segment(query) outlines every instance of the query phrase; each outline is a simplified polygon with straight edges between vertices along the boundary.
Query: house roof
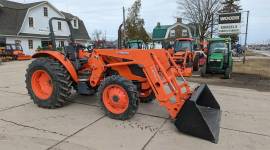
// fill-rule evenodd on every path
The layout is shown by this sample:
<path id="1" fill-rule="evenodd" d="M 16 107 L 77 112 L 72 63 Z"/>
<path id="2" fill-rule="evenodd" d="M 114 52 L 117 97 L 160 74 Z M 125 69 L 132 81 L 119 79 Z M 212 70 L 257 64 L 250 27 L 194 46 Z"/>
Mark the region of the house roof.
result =
<path id="1" fill-rule="evenodd" d="M 0 35 L 16 35 L 18 33 L 23 22 L 28 9 L 13 9 L 5 6 L 0 8 Z"/>
<path id="2" fill-rule="evenodd" d="M 36 2 L 32 3 L 24 4 L 11 1 L 4 0 L 0 0 L 0 4 L 1 4 L 5 7 L 15 9 L 28 9 L 39 4 L 47 2 L 45 1 Z"/>
<path id="3" fill-rule="evenodd" d="M 152 37 L 154 40 L 163 39 L 165 38 L 168 28 L 172 25 L 159 25 L 155 27 L 153 31 Z"/>
<path id="4" fill-rule="evenodd" d="M 90 38 L 86 28 L 83 21 L 80 19 L 78 19 L 80 18 L 69 13 L 64 12 L 60 12 L 68 19 L 72 19 L 77 18 L 78 20 L 79 29 L 74 29 L 73 27 L 73 31 L 72 31 L 74 39 L 85 39 L 90 40 Z"/>
<path id="5" fill-rule="evenodd" d="M 17 35 L 20 31 L 20 29 L 22 25 L 28 9 L 40 4 L 49 2 L 43 1 L 32 3 L 24 4 L 10 1 L 4 0 L 0 0 L 0 5 L 2 5 L 4 6 L 0 8 L 0 36 L 3 35 Z M 73 33 L 75 39 L 85 39 L 89 40 L 90 38 L 82 20 L 78 19 L 79 21 L 79 29 L 74 29 Z M 67 13 L 60 12 L 67 18 L 70 18 L 71 16 L 76 17 L 71 14 Z M 23 34 L 18 34 L 21 35 Z"/>

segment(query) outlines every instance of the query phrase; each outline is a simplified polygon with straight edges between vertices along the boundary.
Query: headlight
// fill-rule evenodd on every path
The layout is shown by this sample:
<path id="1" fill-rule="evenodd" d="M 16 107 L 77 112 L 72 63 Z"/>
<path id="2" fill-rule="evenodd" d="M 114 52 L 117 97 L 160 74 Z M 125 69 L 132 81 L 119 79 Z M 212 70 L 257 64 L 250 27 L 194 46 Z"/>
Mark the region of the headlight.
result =
<path id="1" fill-rule="evenodd" d="M 216 62 L 221 62 L 221 60 L 212 59 L 209 61 Z"/>

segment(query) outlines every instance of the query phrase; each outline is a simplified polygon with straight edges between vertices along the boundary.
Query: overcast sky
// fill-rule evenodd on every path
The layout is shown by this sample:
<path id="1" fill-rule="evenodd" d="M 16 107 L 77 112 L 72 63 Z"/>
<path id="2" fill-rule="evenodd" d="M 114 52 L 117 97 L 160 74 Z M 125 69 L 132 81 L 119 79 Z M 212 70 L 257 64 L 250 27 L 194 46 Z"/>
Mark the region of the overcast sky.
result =
<path id="1" fill-rule="evenodd" d="M 94 30 L 97 29 L 101 30 L 107 33 L 107 38 L 113 40 L 117 38 L 117 33 L 118 27 L 121 23 L 122 19 L 122 6 L 125 6 L 127 8 L 131 6 L 134 0 L 49 0 L 49 2 L 55 6 L 60 10 L 66 11 L 71 13 L 81 18 L 84 22 L 91 37 Z M 241 3 L 243 10 L 250 10 L 251 12 L 250 17 L 249 30 L 248 43 L 261 43 L 270 40 L 270 0 L 241 0 Z M 152 32 L 153 28 L 156 26 L 157 22 L 161 22 L 161 24 L 171 24 L 175 23 L 175 18 L 177 15 L 177 9 L 176 0 L 142 0 L 142 6 L 141 15 L 145 21 L 145 27 L 148 32 Z M 37 1 L 39 0 L 12 0 L 19 2 L 30 2 Z M 245 31 L 245 21 L 242 27 L 243 32 Z M 243 43 L 244 39 L 244 35 L 240 39 Z M 243 19 L 245 20 L 245 16 L 243 14 Z"/>

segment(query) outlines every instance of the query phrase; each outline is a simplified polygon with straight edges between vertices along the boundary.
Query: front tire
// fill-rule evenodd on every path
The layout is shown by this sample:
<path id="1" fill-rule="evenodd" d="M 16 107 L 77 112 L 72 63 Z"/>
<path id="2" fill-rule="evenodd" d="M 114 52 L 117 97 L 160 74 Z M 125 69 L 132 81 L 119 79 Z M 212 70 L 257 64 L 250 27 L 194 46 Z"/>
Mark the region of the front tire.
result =
<path id="1" fill-rule="evenodd" d="M 200 74 L 201 72 L 201 77 L 206 77 L 207 67 L 205 63 L 201 69 Z"/>
<path id="2" fill-rule="evenodd" d="M 224 75 L 224 79 L 231 79 L 231 74 L 232 72 L 230 68 L 227 68 L 225 71 Z"/>
<path id="3" fill-rule="evenodd" d="M 31 98 L 39 107 L 52 109 L 56 108 L 63 107 L 66 102 L 70 98 L 72 89 L 72 82 L 71 78 L 69 74 L 63 66 L 57 61 L 53 59 L 49 58 L 38 58 L 32 62 L 29 66 L 26 72 L 26 87 Z"/>
<path id="4" fill-rule="evenodd" d="M 139 102 L 139 98 L 137 88 L 131 81 L 119 76 L 115 75 L 105 78 L 105 79 L 101 84 L 98 90 L 98 96 L 100 100 L 101 104 L 102 107 L 106 115 L 113 119 L 122 120 L 126 120 L 132 118 L 136 113 L 138 108 Z"/>

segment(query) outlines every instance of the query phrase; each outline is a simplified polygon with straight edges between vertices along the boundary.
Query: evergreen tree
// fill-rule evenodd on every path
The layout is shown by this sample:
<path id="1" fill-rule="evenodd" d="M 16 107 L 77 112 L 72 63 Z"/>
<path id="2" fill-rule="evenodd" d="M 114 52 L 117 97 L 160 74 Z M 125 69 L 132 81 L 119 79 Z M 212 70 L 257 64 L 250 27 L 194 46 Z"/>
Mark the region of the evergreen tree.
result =
<path id="1" fill-rule="evenodd" d="M 241 1 L 239 0 L 226 0 L 221 4 L 223 4 L 223 8 L 218 12 L 223 13 L 239 12 L 241 9 L 241 8 L 237 2 Z"/>
<path id="2" fill-rule="evenodd" d="M 128 16 L 126 20 L 126 34 L 128 38 L 134 40 L 132 39 L 144 40 L 142 41 L 146 42 L 150 41 L 150 38 L 146 31 L 144 27 L 144 19 L 140 18 L 141 0 L 136 0 L 132 6 L 128 11 Z"/>

